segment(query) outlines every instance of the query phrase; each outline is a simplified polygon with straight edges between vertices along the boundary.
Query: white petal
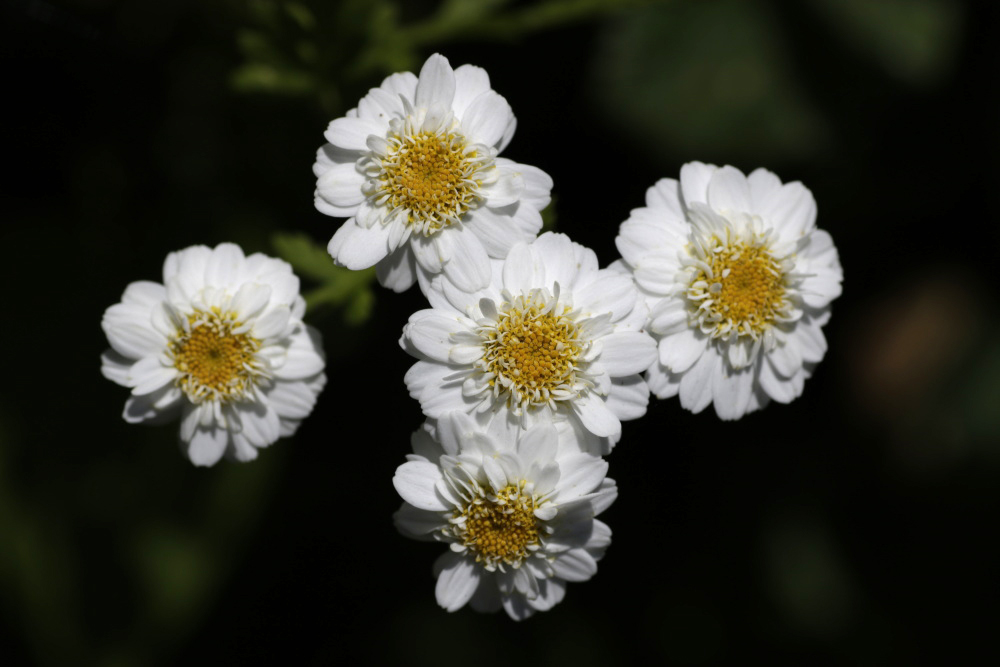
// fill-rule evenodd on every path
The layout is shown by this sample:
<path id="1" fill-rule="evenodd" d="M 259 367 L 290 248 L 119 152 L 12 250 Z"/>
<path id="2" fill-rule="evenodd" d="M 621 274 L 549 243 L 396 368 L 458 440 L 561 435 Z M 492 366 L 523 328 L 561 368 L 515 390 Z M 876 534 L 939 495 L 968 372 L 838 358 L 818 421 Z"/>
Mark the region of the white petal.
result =
<path id="1" fill-rule="evenodd" d="M 445 453 L 452 455 L 457 455 L 462 444 L 470 434 L 477 432 L 479 428 L 471 416 L 461 411 L 453 411 L 443 416 L 438 422 L 438 438 Z"/>
<path id="2" fill-rule="evenodd" d="M 268 403 L 280 417 L 298 419 L 303 419 L 310 414 L 316 402 L 316 395 L 305 382 L 276 382 L 267 395 Z"/>
<path id="3" fill-rule="evenodd" d="M 408 537 L 419 539 L 429 537 L 429 533 L 447 526 L 447 521 L 438 513 L 418 509 L 407 503 L 403 503 L 400 508 L 393 516 L 394 524 L 399 531 Z"/>
<path id="4" fill-rule="evenodd" d="M 136 396 L 149 394 L 163 387 L 177 378 L 179 374 L 177 368 L 164 366 L 158 357 L 146 357 L 130 367 L 128 380 L 133 385 L 132 394 Z"/>
<path id="5" fill-rule="evenodd" d="M 601 338 L 602 349 L 599 358 L 600 364 L 611 377 L 619 377 L 643 372 L 657 360 L 657 344 L 648 334 L 632 331 L 624 331 L 610 334 Z"/>
<path id="6" fill-rule="evenodd" d="M 570 582 L 580 582 L 589 580 L 597 571 L 597 564 L 593 557 L 584 549 L 573 549 L 559 555 L 552 564 L 557 577 Z"/>
<path id="7" fill-rule="evenodd" d="M 448 553 L 442 556 L 437 567 L 441 570 L 436 583 L 435 593 L 438 604 L 446 610 L 450 612 L 456 611 L 466 604 L 472 597 L 479 585 L 480 579 L 480 567 L 469 559 L 457 554 Z"/>
<path id="8" fill-rule="evenodd" d="M 616 321 L 627 315 L 635 306 L 638 297 L 638 293 L 632 280 L 626 276 L 604 270 L 597 273 L 594 280 L 582 287 L 575 289 L 573 293 L 575 305 L 587 315 L 596 315 L 607 313 L 612 314 L 612 321 Z"/>
<path id="9" fill-rule="evenodd" d="M 337 147 L 357 151 L 367 151 L 367 139 L 369 135 L 384 136 L 388 128 L 385 122 L 373 119 L 350 118 L 342 117 L 334 120 L 329 124 L 324 135 L 327 141 Z"/>
<path id="10" fill-rule="evenodd" d="M 316 194 L 333 206 L 345 209 L 356 207 L 366 198 L 362 188 L 365 180 L 363 175 L 358 172 L 356 166 L 352 163 L 334 165 L 317 179 Z"/>
<path id="11" fill-rule="evenodd" d="M 313 327 L 305 324 L 305 328 L 292 336 L 283 365 L 273 371 L 276 378 L 284 380 L 303 380 L 314 376 L 322 371 L 325 365 L 322 353 L 322 343 L 319 331 Z"/>
<path id="12" fill-rule="evenodd" d="M 712 382 L 715 374 L 721 373 L 721 358 L 713 351 L 709 350 L 701 356 L 695 364 L 683 374 L 680 384 L 679 396 L 682 407 L 696 413 L 700 412 L 712 402 Z"/>
<path id="13" fill-rule="evenodd" d="M 681 298 L 668 297 L 660 300 L 650 311 L 649 330 L 656 334 L 663 335 L 676 334 L 688 329 L 688 313 L 686 305 Z"/>
<path id="14" fill-rule="evenodd" d="M 411 287 L 416 280 L 416 269 L 414 256 L 408 244 L 406 244 L 391 253 L 385 258 L 376 263 L 376 273 L 379 284 L 397 293 L 405 291 Z"/>
<path id="15" fill-rule="evenodd" d="M 145 309 L 151 309 L 166 300 L 166 288 L 161 284 L 149 281 L 136 281 L 128 285 L 123 293 L 121 301 L 124 303 L 139 306 Z"/>
<path id="16" fill-rule="evenodd" d="M 622 421 L 640 419 L 646 412 L 649 401 L 649 388 L 641 376 L 637 375 L 613 379 L 611 390 L 605 402 L 608 408 Z"/>
<path id="17" fill-rule="evenodd" d="M 451 334 L 455 332 L 469 331 L 471 322 L 459 316 L 432 309 L 425 309 L 410 316 L 408 324 L 404 328 L 403 335 L 418 351 L 434 360 L 447 363 L 449 359 L 449 354 L 454 344 L 451 339 Z"/>
<path id="18" fill-rule="evenodd" d="M 245 260 L 244 253 L 240 247 L 231 243 L 221 243 L 212 251 L 212 255 L 206 266 L 204 275 L 205 285 L 217 287 L 229 287 L 236 288 L 239 283 L 240 274 Z"/>
<path id="19" fill-rule="evenodd" d="M 542 259 L 545 265 L 545 276 L 544 285 L 551 289 L 553 283 L 558 282 L 564 292 L 573 292 L 579 282 L 587 280 L 596 280 L 598 267 L 596 257 L 592 250 L 574 242 L 566 234 L 547 232 L 537 238 L 532 245 L 536 256 Z"/>
<path id="20" fill-rule="evenodd" d="M 500 168 L 498 180 L 488 186 L 481 187 L 481 192 L 486 199 L 485 205 L 492 209 L 497 209 L 510 206 L 519 202 L 521 194 L 524 190 L 524 184 L 523 179 L 519 173 Z"/>
<path id="21" fill-rule="evenodd" d="M 802 321 L 797 324 L 794 335 L 801 350 L 802 359 L 807 362 L 820 362 L 824 356 L 827 349 L 827 343 L 821 327 L 818 323 L 811 319 L 808 321 Z"/>
<path id="22" fill-rule="evenodd" d="M 661 223 L 676 231 L 680 231 L 684 224 L 684 213 L 681 201 L 680 183 L 676 179 L 662 178 L 646 191 L 645 201 L 648 207 L 654 210 Z"/>
<path id="23" fill-rule="evenodd" d="M 802 355 L 797 341 L 795 337 L 791 337 L 782 345 L 777 346 L 766 355 L 773 367 L 783 378 L 790 378 L 802 368 Z"/>
<path id="24" fill-rule="evenodd" d="M 503 468 L 496 459 L 487 457 L 483 459 L 483 470 L 487 477 L 494 491 L 499 491 L 508 485 L 508 477 Z"/>
<path id="25" fill-rule="evenodd" d="M 389 254 L 388 241 L 388 230 L 386 226 L 377 224 L 369 228 L 360 227 L 353 218 L 347 220 L 335 233 L 328 245 L 328 252 L 338 263 L 352 270 L 358 270 L 370 267 L 374 265 Z"/>
<path id="26" fill-rule="evenodd" d="M 713 378 L 713 400 L 716 413 L 722 420 L 732 420 L 741 418 L 747 411 L 754 385 L 755 371 L 751 368 L 747 368 L 740 371 L 727 375 L 720 373 Z"/>
<path id="27" fill-rule="evenodd" d="M 110 349 L 101 354 L 101 360 L 102 364 L 101 369 L 102 375 L 106 378 L 122 386 L 130 386 L 128 379 L 128 372 L 135 361 L 123 356 L 114 350 Z"/>
<path id="28" fill-rule="evenodd" d="M 491 263 L 485 249 L 477 236 L 467 229 L 449 229 L 441 232 L 442 236 L 447 235 L 454 245 L 454 251 L 450 258 L 443 268 L 443 273 L 460 290 L 471 293 L 484 288 L 489 285 L 491 276 Z"/>
<path id="29" fill-rule="evenodd" d="M 186 453 L 193 464 L 200 466 L 211 466 L 218 462 L 225 451 L 229 437 L 228 430 L 221 428 L 199 428 L 193 433 L 190 442 L 183 444 Z"/>
<path id="30" fill-rule="evenodd" d="M 561 474 L 559 483 L 558 502 L 563 503 L 576 499 L 597 489 L 605 478 L 608 470 L 608 464 L 604 459 L 583 453 L 561 457 L 559 462 Z"/>
<path id="31" fill-rule="evenodd" d="M 291 314 L 290 307 L 283 305 L 269 309 L 254 321 L 251 331 L 253 336 L 260 340 L 263 340 L 281 335 L 285 332 L 288 327 Z"/>
<path id="32" fill-rule="evenodd" d="M 559 444 L 558 432 L 552 425 L 545 422 L 540 423 L 526 430 L 517 443 L 517 449 L 523 461 L 527 461 L 545 463 L 554 460 Z"/>
<path id="33" fill-rule="evenodd" d="M 786 379 L 779 376 L 774 370 L 769 360 L 765 358 L 760 366 L 758 381 L 762 390 L 772 399 L 780 403 L 788 403 L 797 398 L 801 391 L 796 389 L 796 385 L 794 378 L 790 379 Z"/>
<path id="34" fill-rule="evenodd" d="M 116 304 L 107 310 L 102 321 L 102 327 L 113 349 L 122 356 L 134 360 L 159 353 L 166 349 L 167 342 L 165 337 L 160 333 L 154 330 L 149 322 L 139 323 L 133 318 L 125 318 L 120 315 L 131 307 Z"/>
<path id="35" fill-rule="evenodd" d="M 503 266 L 502 277 L 503 287 L 515 295 L 529 292 L 532 288 L 545 286 L 546 272 L 545 261 L 533 249 L 532 245 L 526 244 L 517 244 L 510 251 Z"/>
<path id="36" fill-rule="evenodd" d="M 452 109 L 458 119 L 462 119 L 465 111 L 469 105 L 477 96 L 490 90 L 490 81 L 487 72 L 479 67 L 467 64 L 454 69 L 455 85 L 455 94 L 452 103 Z"/>
<path id="37" fill-rule="evenodd" d="M 730 166 L 725 166 L 714 173 L 708 185 L 708 204 L 717 211 L 750 212 L 752 208 L 750 196 L 750 189 L 745 176 L 738 170 Z"/>
<path id="38" fill-rule="evenodd" d="M 440 469 L 436 464 L 425 461 L 408 461 L 398 467 L 393 478 L 393 484 L 396 490 L 405 501 L 419 509 L 434 511 L 444 511 L 452 508 L 445 503 L 436 490 L 436 485 L 444 480 Z"/>
<path id="39" fill-rule="evenodd" d="M 272 291 L 270 286 L 266 284 L 250 283 L 245 283 L 238 290 L 231 303 L 231 307 L 237 314 L 240 321 L 245 321 L 257 315 L 270 301 Z"/>
<path id="40" fill-rule="evenodd" d="M 276 412 L 268 405 L 254 405 L 244 409 L 238 408 L 243 427 L 242 432 L 250 444 L 256 447 L 265 447 L 275 442 L 279 437 L 279 418 Z"/>
<path id="41" fill-rule="evenodd" d="M 471 103 L 461 118 L 462 129 L 473 142 L 493 146 L 499 145 L 513 116 L 511 108 L 507 101 L 500 95 L 490 90 L 476 97 Z"/>
<path id="42" fill-rule="evenodd" d="M 816 204 L 811 192 L 799 182 L 787 183 L 779 190 L 772 193 L 768 200 L 758 203 L 759 213 L 764 221 L 775 227 L 784 239 L 795 240 L 811 231 L 815 227 L 816 211 Z"/>
<path id="43" fill-rule="evenodd" d="M 531 241 L 514 223 L 512 216 L 483 207 L 476 211 L 472 220 L 467 229 L 476 234 L 488 255 L 492 258 L 505 258 L 513 245 L 519 242 L 527 242 Z"/>
<path id="44" fill-rule="evenodd" d="M 708 185 L 713 173 L 717 170 L 717 166 L 696 162 L 692 162 L 683 165 L 680 174 L 681 193 L 685 207 L 690 207 L 692 202 L 707 202 Z"/>
<path id="45" fill-rule="evenodd" d="M 694 365 L 708 349 L 709 342 L 704 335 L 692 329 L 684 329 L 679 333 L 663 338 L 659 344 L 659 360 L 661 364 L 674 373 L 683 373 Z"/>
<path id="46" fill-rule="evenodd" d="M 456 84 L 455 75 L 447 59 L 439 54 L 434 54 L 427 59 L 420 72 L 415 94 L 415 103 L 417 107 L 429 108 L 436 105 L 445 108 L 450 108 L 454 99 Z"/>
<path id="47" fill-rule="evenodd" d="M 621 432 L 621 424 L 619 420 L 600 397 L 589 391 L 574 399 L 572 406 L 574 411 L 585 428 L 592 433 L 601 437 L 618 437 Z"/>

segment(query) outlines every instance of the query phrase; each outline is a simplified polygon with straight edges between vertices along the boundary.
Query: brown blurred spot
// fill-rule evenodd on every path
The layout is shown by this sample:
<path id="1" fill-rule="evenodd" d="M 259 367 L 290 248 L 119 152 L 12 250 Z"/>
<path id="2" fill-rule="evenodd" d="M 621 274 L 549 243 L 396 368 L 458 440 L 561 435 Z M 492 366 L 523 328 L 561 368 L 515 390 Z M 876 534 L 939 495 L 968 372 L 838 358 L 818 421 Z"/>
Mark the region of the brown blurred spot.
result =
<path id="1" fill-rule="evenodd" d="M 975 293 L 976 277 L 965 268 L 937 267 L 929 271 L 925 269 L 921 277 L 911 276 L 889 291 L 880 293 L 853 328 L 856 336 L 853 347 L 851 377 L 854 393 L 863 410 L 891 421 L 895 421 L 930 407 L 941 383 L 960 363 L 981 331 L 984 320 L 983 297 Z"/>

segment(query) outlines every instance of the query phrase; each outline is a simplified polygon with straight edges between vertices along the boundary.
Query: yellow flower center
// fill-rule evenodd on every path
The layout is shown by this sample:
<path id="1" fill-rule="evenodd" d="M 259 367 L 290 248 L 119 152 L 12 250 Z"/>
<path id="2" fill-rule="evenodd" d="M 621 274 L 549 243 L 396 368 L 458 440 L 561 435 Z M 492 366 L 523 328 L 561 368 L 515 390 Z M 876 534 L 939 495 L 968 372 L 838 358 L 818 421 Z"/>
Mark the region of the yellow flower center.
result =
<path id="1" fill-rule="evenodd" d="M 388 154 L 383 160 L 378 189 L 381 197 L 387 197 L 391 209 L 401 208 L 408 212 L 408 221 L 414 229 L 428 236 L 460 219 L 469 209 L 477 207 L 479 198 L 477 172 L 482 165 L 475 150 L 467 150 L 465 138 L 453 131 L 423 132 L 390 136 Z"/>
<path id="2" fill-rule="evenodd" d="M 577 363 L 582 351 L 579 326 L 565 315 L 566 307 L 546 305 L 542 298 L 519 297 L 507 311 L 501 314 L 496 325 L 480 328 L 480 334 L 484 339 L 484 354 L 479 363 L 483 370 L 494 375 L 489 384 L 510 393 L 508 400 L 518 405 L 541 405 L 570 396 L 561 393 L 570 391 L 576 383 Z M 564 314 L 556 314 L 561 309 Z"/>
<path id="3" fill-rule="evenodd" d="M 255 355 L 260 346 L 260 341 L 246 333 L 233 332 L 241 326 L 233 314 L 223 314 L 216 308 L 208 312 L 196 311 L 188 316 L 188 327 L 178 331 L 169 348 L 174 360 L 174 365 L 180 373 L 177 383 L 193 401 L 214 400 L 228 401 L 245 396 L 261 372 L 256 368 Z"/>
<path id="4" fill-rule="evenodd" d="M 539 544 L 539 530 L 533 513 L 535 501 L 529 496 L 522 495 L 517 485 L 509 485 L 496 493 L 496 500 L 478 498 L 463 509 L 455 512 L 455 519 L 464 521 L 457 533 L 463 545 L 476 554 L 476 560 L 492 567 L 497 561 L 516 566 L 528 555 L 529 547 Z"/>
<path id="5" fill-rule="evenodd" d="M 711 269 L 711 275 L 702 269 L 695 276 L 691 285 L 703 282 L 708 284 L 707 297 L 711 302 L 706 309 L 721 329 L 734 330 L 739 335 L 750 335 L 755 337 L 768 327 L 785 304 L 785 292 L 784 277 L 781 266 L 772 256 L 766 247 L 740 243 L 724 244 L 716 239 L 716 244 L 706 261 Z"/>

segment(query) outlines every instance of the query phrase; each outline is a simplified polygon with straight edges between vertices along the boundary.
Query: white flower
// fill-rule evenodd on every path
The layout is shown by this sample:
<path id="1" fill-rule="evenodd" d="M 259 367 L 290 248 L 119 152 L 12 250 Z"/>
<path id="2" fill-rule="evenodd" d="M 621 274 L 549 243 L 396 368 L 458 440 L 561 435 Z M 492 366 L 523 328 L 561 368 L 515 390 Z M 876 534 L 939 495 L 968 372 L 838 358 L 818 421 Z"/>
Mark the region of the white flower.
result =
<path id="1" fill-rule="evenodd" d="M 405 502 L 394 518 L 398 529 L 409 537 L 447 542 L 451 550 L 435 562 L 437 603 L 452 612 L 469 603 L 476 611 L 495 611 L 502 606 L 516 621 L 553 606 L 564 598 L 566 582 L 587 580 L 596 573 L 597 564 L 610 542 L 610 528 L 594 518 L 610 505 L 618 495 L 614 481 L 606 478 L 607 464 L 603 459 L 562 447 L 553 424 L 539 424 L 524 432 L 515 442 L 481 430 L 465 413 L 453 413 L 439 420 L 436 440 L 426 428 L 413 434 L 414 453 L 398 469 L 392 482 Z"/>
<path id="2" fill-rule="evenodd" d="M 311 411 L 326 380 L 319 333 L 301 321 L 305 305 L 299 293 L 299 282 L 287 263 L 258 253 L 247 257 L 237 245 L 221 244 L 214 249 L 197 245 L 168 255 L 163 266 L 163 284 L 145 281 L 128 284 L 121 301 L 106 310 L 101 324 L 112 347 L 102 355 L 102 372 L 106 378 L 132 389 L 123 414 L 127 422 L 162 422 L 180 416 L 182 448 L 196 465 L 214 465 L 224 453 L 243 462 L 257 457 L 257 448 L 266 447 L 280 437 L 291 435 Z"/>
<path id="3" fill-rule="evenodd" d="M 319 150 L 313 172 L 318 178 L 314 204 L 323 214 L 350 218 L 335 232 L 328 249 L 336 262 L 353 270 L 375 265 L 380 284 L 400 292 L 414 284 L 417 270 L 433 274 L 443 271 L 462 289 L 475 290 L 489 283 L 490 257 L 503 258 L 515 243 L 534 239 L 542 225 L 540 211 L 549 203 L 552 181 L 542 170 L 497 157 L 513 136 L 516 120 L 507 101 L 491 89 L 486 71 L 468 64 L 453 70 L 445 57 L 435 54 L 424 63 L 419 78 L 408 72 L 392 74 L 360 101 L 357 108 L 331 122 L 325 134 L 328 143 Z"/>
<path id="4" fill-rule="evenodd" d="M 660 399 L 679 394 L 682 407 L 698 413 L 711 402 L 722 419 L 735 419 L 760 408 L 772 399 L 786 404 L 801 394 L 806 379 L 827 348 L 821 328 L 830 318 L 830 302 L 841 293 L 842 270 L 830 234 L 815 227 L 816 207 L 812 194 L 799 182 L 784 184 L 771 172 L 759 168 L 748 176 L 729 166 L 720 168 L 695 162 L 682 167 L 680 180 L 662 179 L 647 191 L 646 207 L 634 210 L 621 227 L 616 245 L 650 304 L 649 330 L 659 338 L 659 360 L 646 375 L 651 389 Z"/>
<path id="5" fill-rule="evenodd" d="M 419 399 L 424 413 L 433 419 L 453 410 L 478 413 L 488 420 L 497 416 L 529 426 L 537 417 L 569 419 L 595 437 L 609 439 L 601 448 L 605 453 L 621 435 L 621 420 L 639 418 L 645 413 L 649 391 L 639 374 L 655 361 L 655 341 L 640 329 L 646 318 L 646 309 L 630 277 L 611 270 L 599 270 L 595 253 L 560 234 L 546 233 L 530 244 L 517 244 L 504 261 L 497 261 L 489 287 L 468 293 L 439 278 L 425 285 L 432 308 L 412 314 L 399 343 L 420 360 L 404 376 L 412 397 Z"/>

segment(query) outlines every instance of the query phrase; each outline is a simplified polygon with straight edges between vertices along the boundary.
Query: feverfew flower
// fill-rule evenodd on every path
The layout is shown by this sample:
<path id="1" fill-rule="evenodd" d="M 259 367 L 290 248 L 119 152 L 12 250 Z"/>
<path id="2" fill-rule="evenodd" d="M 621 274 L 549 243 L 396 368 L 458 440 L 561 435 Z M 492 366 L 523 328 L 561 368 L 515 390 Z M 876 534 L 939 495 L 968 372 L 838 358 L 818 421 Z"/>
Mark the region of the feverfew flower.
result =
<path id="1" fill-rule="evenodd" d="M 597 453 L 606 453 L 621 434 L 621 420 L 639 418 L 645 413 L 649 391 L 639 374 L 655 361 L 655 341 L 641 330 L 648 312 L 630 277 L 609 269 L 599 270 L 595 253 L 560 234 L 546 233 L 530 244 L 514 245 L 506 259 L 495 263 L 490 286 L 470 293 L 460 290 L 442 276 L 424 285 L 432 308 L 412 314 L 399 343 L 420 360 L 407 373 L 404 380 L 426 415 L 434 419 L 453 410 L 480 414 L 487 422 L 493 418 L 514 419 L 526 428 L 538 418 L 569 420 L 593 437 L 607 439 Z"/>
<path id="2" fill-rule="evenodd" d="M 659 338 L 659 360 L 646 375 L 651 389 L 660 399 L 679 394 L 682 407 L 698 413 L 711 402 L 722 419 L 735 419 L 760 408 L 772 399 L 786 404 L 802 393 L 804 382 L 827 349 L 821 328 L 830 318 L 830 302 L 841 293 L 842 270 L 830 234 L 815 227 L 816 207 L 812 194 L 799 182 L 784 184 L 771 172 L 759 168 L 748 176 L 729 166 L 720 168 L 695 162 L 682 167 L 680 180 L 662 179 L 647 191 L 646 207 L 634 210 L 621 227 L 616 245 L 650 304 L 650 331 Z"/>
<path id="3" fill-rule="evenodd" d="M 611 529 L 595 518 L 618 497 L 614 481 L 606 478 L 607 464 L 603 459 L 561 446 L 553 424 L 537 424 L 512 441 L 481 430 L 470 416 L 459 412 L 445 416 L 438 422 L 436 440 L 427 429 L 417 431 L 413 438 L 414 453 L 398 468 L 393 483 L 405 502 L 394 518 L 398 529 L 409 537 L 447 542 L 451 550 L 435 562 L 437 603 L 452 612 L 469 603 L 476 611 L 496 611 L 502 606 L 515 621 L 550 608 L 564 598 L 566 582 L 586 581 L 596 573 L 596 564 L 610 543 Z"/>
<path id="4" fill-rule="evenodd" d="M 299 293 L 299 281 L 286 262 L 257 253 L 246 258 L 238 246 L 225 242 L 214 249 L 197 245 L 168 255 L 163 267 L 163 284 L 146 281 L 130 283 L 120 302 L 107 309 L 101 323 L 112 347 L 102 355 L 102 372 L 106 378 L 132 389 L 123 416 L 129 423 L 166 421 L 179 416 L 181 446 L 194 464 L 212 466 L 224 454 L 241 461 L 254 460 L 258 449 L 294 433 L 300 423 L 310 413 L 326 380 L 319 332 L 301 322 L 305 304 Z"/>
<path id="5" fill-rule="evenodd" d="M 419 270 L 432 275 L 444 271 L 458 287 L 471 291 L 485 287 L 490 280 L 490 257 L 503 258 L 515 243 L 534 239 L 542 225 L 540 211 L 550 202 L 551 178 L 539 169 L 498 157 L 513 135 L 517 123 L 507 100 L 492 90 L 485 70 L 467 64 L 453 70 L 445 57 L 435 54 L 424 63 L 419 78 L 408 72 L 392 74 L 360 101 L 357 108 L 331 122 L 325 134 L 328 143 L 319 150 L 313 172 L 318 178 L 314 204 L 325 215 L 351 217 L 335 233 L 327 248 L 337 263 L 354 270 L 375 266 L 380 284 L 399 292 L 411 287 Z"/>

